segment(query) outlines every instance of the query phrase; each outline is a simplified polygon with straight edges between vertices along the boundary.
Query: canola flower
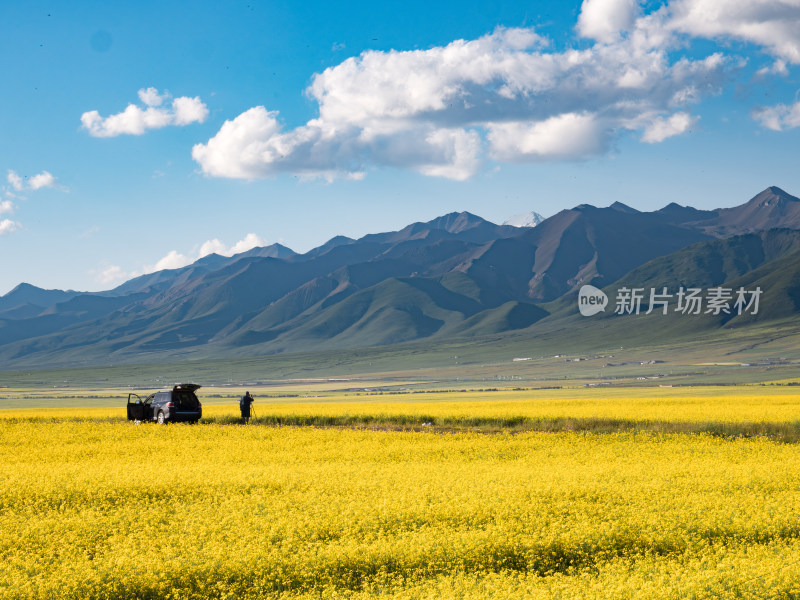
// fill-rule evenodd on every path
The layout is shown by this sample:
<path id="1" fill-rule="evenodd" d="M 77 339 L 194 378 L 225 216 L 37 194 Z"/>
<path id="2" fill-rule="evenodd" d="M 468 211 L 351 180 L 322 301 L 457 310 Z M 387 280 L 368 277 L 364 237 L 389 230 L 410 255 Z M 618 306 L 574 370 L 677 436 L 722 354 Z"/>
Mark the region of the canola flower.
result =
<path id="1" fill-rule="evenodd" d="M 741 388 L 733 390 L 715 388 L 711 391 L 693 388 L 677 388 L 673 390 L 633 388 L 599 392 L 593 389 L 577 390 L 532 390 L 460 393 L 446 392 L 421 394 L 412 402 L 413 395 L 345 396 L 339 394 L 331 398 L 319 398 L 312 402 L 294 398 L 291 402 L 257 398 L 258 417 L 277 416 L 378 416 L 429 417 L 453 422 L 486 419 L 600 418 L 639 421 L 692 422 L 715 421 L 732 423 L 749 422 L 786 423 L 800 420 L 800 394 L 790 388 Z M 234 413 L 230 405 L 211 405 L 203 413 L 209 416 L 220 416 Z"/>
<path id="2" fill-rule="evenodd" d="M 0 599 L 230 598 L 797 598 L 800 592 L 800 446 L 761 439 L 725 440 L 706 435 L 535 433 L 480 435 L 283 427 L 243 427 L 223 424 L 136 426 L 126 421 L 11 418 L 0 419 Z M 307 405 L 283 404 L 282 411 L 311 411 Z M 442 405 L 445 411 L 476 409 L 470 402 L 460 407 Z M 394 410 L 410 410 L 413 403 L 393 404 Z"/>
<path id="3" fill-rule="evenodd" d="M 365 394 L 337 392 L 310 398 L 294 397 L 271 397 L 268 387 L 262 393 L 256 392 L 257 417 L 353 417 L 378 417 L 418 422 L 426 417 L 444 421 L 539 419 L 624 419 L 632 421 L 755 423 L 790 423 L 800 421 L 800 395 L 795 388 L 748 386 L 724 387 L 703 386 L 667 388 L 606 388 L 534 389 L 485 391 Z M 13 409 L 4 409 L 4 398 L 0 394 L 0 419 L 72 419 L 123 418 L 127 391 L 107 390 L 93 393 L 103 406 L 79 407 L 40 407 L 34 396 L 30 401 L 32 408 L 25 408 L 27 401 L 12 401 Z M 238 416 L 238 399 L 244 390 L 203 388 L 200 392 L 204 416 L 211 420 Z M 76 392 L 62 392 L 73 402 Z M 213 391 L 216 397 L 222 392 L 227 398 L 207 398 Z M 48 400 L 57 404 L 58 398 Z"/>

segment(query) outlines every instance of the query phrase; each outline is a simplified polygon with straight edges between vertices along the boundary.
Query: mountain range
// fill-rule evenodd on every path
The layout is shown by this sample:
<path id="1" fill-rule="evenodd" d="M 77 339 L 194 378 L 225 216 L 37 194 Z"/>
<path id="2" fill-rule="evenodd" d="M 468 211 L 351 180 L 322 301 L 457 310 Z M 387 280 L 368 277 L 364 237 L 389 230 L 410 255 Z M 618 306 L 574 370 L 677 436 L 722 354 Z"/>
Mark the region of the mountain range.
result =
<path id="1" fill-rule="evenodd" d="M 749 322 L 797 315 L 800 302 L 800 199 L 772 186 L 740 206 L 704 211 L 674 203 L 654 212 L 641 212 L 618 201 L 603 209 L 584 203 L 536 223 L 496 225 L 468 212 L 452 213 L 425 223 L 414 223 L 398 231 L 367 235 L 357 240 L 339 236 L 302 255 L 276 244 L 229 257 L 211 254 L 184 268 L 161 271 L 132 279 L 112 290 L 94 293 L 40 289 L 24 283 L 0 298 L 0 362 L 5 368 L 44 365 L 102 364 L 216 356 L 252 355 L 398 344 L 414 341 L 474 338 L 520 331 L 535 337 L 539 328 L 627 326 L 610 311 L 591 322 L 576 315 L 576 291 L 586 284 L 612 291 L 615 283 L 644 287 L 671 286 L 760 285 L 764 291 L 764 308 L 760 314 L 702 319 L 702 328 L 746 326 Z M 699 326 L 672 316 L 675 331 Z"/>

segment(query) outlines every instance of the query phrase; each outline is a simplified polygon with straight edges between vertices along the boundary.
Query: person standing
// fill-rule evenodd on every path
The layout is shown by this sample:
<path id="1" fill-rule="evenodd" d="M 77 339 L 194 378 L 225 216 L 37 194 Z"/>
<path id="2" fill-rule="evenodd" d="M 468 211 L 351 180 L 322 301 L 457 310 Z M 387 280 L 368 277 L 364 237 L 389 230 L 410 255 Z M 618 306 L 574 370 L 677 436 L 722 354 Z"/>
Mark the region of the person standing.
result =
<path id="1" fill-rule="evenodd" d="M 245 394 L 240 400 L 240 407 L 242 422 L 244 424 L 248 424 L 251 414 L 251 406 L 254 401 L 254 399 L 248 390 Z"/>

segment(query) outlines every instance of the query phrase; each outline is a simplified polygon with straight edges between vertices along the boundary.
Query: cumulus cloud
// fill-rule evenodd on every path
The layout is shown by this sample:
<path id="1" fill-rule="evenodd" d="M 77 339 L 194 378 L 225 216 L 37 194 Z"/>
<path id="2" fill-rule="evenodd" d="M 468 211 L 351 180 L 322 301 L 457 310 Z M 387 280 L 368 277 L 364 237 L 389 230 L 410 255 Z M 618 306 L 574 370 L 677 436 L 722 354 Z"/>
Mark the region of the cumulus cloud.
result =
<path id="1" fill-rule="evenodd" d="M 251 179 L 287 172 L 316 177 L 361 177 L 370 166 L 409 168 L 424 174 L 462 180 L 476 173 L 485 155 L 504 161 L 573 160 L 604 153 L 615 135 L 648 117 L 671 115 L 719 89 L 733 65 L 719 53 L 697 60 L 685 57 L 671 60 L 662 34 L 664 15 L 634 18 L 638 8 L 634 2 L 587 0 L 583 28 L 590 28 L 591 15 L 605 6 L 616 6 L 621 16 L 610 21 L 607 31 L 628 26 L 630 33 L 584 50 L 549 51 L 548 42 L 530 28 L 503 29 L 474 40 L 457 40 L 445 46 L 416 51 L 364 52 L 314 76 L 306 94 L 318 104 L 320 116 L 290 130 L 282 124 L 278 113 L 259 105 L 224 123 L 214 137 L 193 147 L 193 156 L 207 176 Z"/>
<path id="2" fill-rule="evenodd" d="M 197 97 L 192 98 L 186 97 L 180 97 L 174 99 L 172 103 L 173 123 L 178 126 L 182 126 L 197 122 L 201 123 L 205 121 L 209 112 L 207 106 Z"/>
<path id="3" fill-rule="evenodd" d="M 776 131 L 780 131 L 800 127 L 800 101 L 790 105 L 780 104 L 769 107 L 764 107 L 757 109 L 753 112 L 753 118 L 767 128 Z"/>
<path id="4" fill-rule="evenodd" d="M 200 258 L 214 253 L 219 255 L 228 257 L 245 252 L 257 247 L 265 246 L 267 242 L 255 233 L 248 233 L 244 238 L 233 245 L 229 247 L 216 238 L 205 242 L 201 245 L 196 258 Z"/>
<path id="5" fill-rule="evenodd" d="M 800 64 L 800 0 L 674 0 L 668 4 L 669 18 L 668 27 L 675 31 L 697 37 L 710 39 L 721 38 L 728 38 L 755 44 L 763 48 L 771 54 L 794 64 Z"/>
<path id="6" fill-rule="evenodd" d="M 537 122 L 521 122 L 503 123 L 492 126 L 487 134 L 492 148 L 493 156 L 496 160 L 513 162 L 534 159 L 547 159 L 578 158 L 587 157 L 604 152 L 608 143 L 611 128 L 593 113 L 567 113 Z"/>
<path id="7" fill-rule="evenodd" d="M 670 137 L 682 134 L 691 128 L 696 125 L 698 119 L 684 112 L 678 112 L 666 118 L 658 117 L 654 118 L 645 128 L 641 140 L 647 143 L 658 143 Z"/>
<path id="8" fill-rule="evenodd" d="M 52 174 L 46 171 L 40 173 L 31 177 L 28 182 L 28 186 L 33 190 L 37 190 L 43 188 L 50 188 L 55 186 L 56 179 Z"/>
<path id="9" fill-rule="evenodd" d="M 5 199 L 0 199 L 0 215 L 14 213 L 17 207 L 12 200 L 17 200 L 26 196 L 25 192 L 57 187 L 57 180 L 49 171 L 43 171 L 30 177 L 20 176 L 15 170 L 8 169 L 6 179 L 8 186 L 0 187 L 0 192 L 5 195 Z M 0 223 L 0 235 L 10 234 L 22 228 L 21 223 L 4 218 Z M 63 187 L 58 187 L 63 191 L 68 191 Z"/>
<path id="10" fill-rule="evenodd" d="M 216 238 L 206 241 L 194 250 L 185 254 L 176 250 L 172 250 L 152 265 L 146 265 L 139 269 L 128 272 L 118 265 L 110 265 L 106 264 L 101 267 L 90 272 L 96 281 L 105 285 L 117 283 L 146 274 L 169 269 L 177 269 L 190 265 L 199 259 L 214 253 L 228 257 L 259 247 L 266 245 L 266 241 L 255 233 L 248 233 L 244 238 L 229 246 Z"/>
<path id="11" fill-rule="evenodd" d="M 128 274 L 120 267 L 115 265 L 109 265 L 100 269 L 94 270 L 90 272 L 99 283 L 106 285 L 120 283 L 124 281 L 128 278 Z"/>
<path id="12" fill-rule="evenodd" d="M 138 90 L 138 96 L 141 102 L 150 107 L 155 107 L 159 106 L 163 103 L 164 97 L 159 93 L 157 89 L 153 87 Z"/>
<path id="13" fill-rule="evenodd" d="M 19 191 L 23 190 L 24 184 L 23 179 L 17 173 L 12 170 L 8 170 L 7 180 L 14 190 Z"/>
<path id="14" fill-rule="evenodd" d="M 387 166 L 414 170 L 422 174 L 460 180 L 473 176 L 487 156 L 497 161 L 581 160 L 606 153 L 618 136 L 637 131 L 641 142 L 653 144 L 691 131 L 699 119 L 692 115 L 692 105 L 717 92 L 747 62 L 735 56 L 735 44 L 755 45 L 772 58 L 771 66 L 758 70 L 757 78 L 789 74 L 788 65 L 800 64 L 800 0 L 674 0 L 656 5 L 638 0 L 583 0 L 576 24 L 577 35 L 591 41 L 576 48 L 555 49 L 532 28 L 500 28 L 478 39 L 454 41 L 444 46 L 412 51 L 366 51 L 314 75 L 305 93 L 318 107 L 318 116 L 296 127 L 286 127 L 277 111 L 258 105 L 224 122 L 214 137 L 193 147 L 192 156 L 207 176 L 252 179 L 287 173 L 308 177 L 363 177 L 370 168 Z M 794 107 L 781 105 L 757 112 L 758 120 L 775 130 L 794 127 Z M 697 38 L 719 43 L 719 50 L 702 57 L 690 41 Z"/>
<path id="15" fill-rule="evenodd" d="M 9 169 L 7 173 L 7 180 L 12 189 L 17 192 L 30 191 L 34 191 L 46 188 L 55 188 L 58 180 L 49 172 L 45 170 L 33 176 L 24 178 L 14 171 Z M 67 191 L 62 186 L 61 191 Z"/>
<path id="16" fill-rule="evenodd" d="M 140 89 L 138 93 L 139 98 L 144 107 L 130 104 L 121 112 L 103 118 L 96 109 L 82 114 L 81 119 L 82 126 L 92 137 L 115 137 L 121 135 L 142 135 L 148 130 L 162 128 L 168 126 L 184 126 L 195 122 L 200 123 L 205 121 L 209 112 L 207 106 L 197 97 L 180 97 L 172 99 L 168 92 L 159 93 L 156 88 Z"/>
<path id="17" fill-rule="evenodd" d="M 174 250 L 172 250 L 165 256 L 158 261 L 155 265 L 146 268 L 145 272 L 154 272 L 167 269 L 176 269 L 190 264 L 191 260 L 186 256 Z"/>
<path id="18" fill-rule="evenodd" d="M 200 245 L 198 251 L 185 254 L 172 250 L 153 265 L 146 266 L 141 272 L 145 274 L 167 269 L 175 269 L 190 265 L 197 260 L 213 253 L 228 257 L 262 246 L 266 245 L 266 241 L 254 233 L 248 233 L 243 239 L 230 246 L 228 246 L 216 238 L 207 241 Z"/>
<path id="19" fill-rule="evenodd" d="M 771 75 L 779 75 L 784 76 L 788 75 L 789 71 L 785 60 L 781 59 L 776 59 L 772 65 L 760 69 L 756 72 L 756 76 L 762 78 Z"/>
<path id="20" fill-rule="evenodd" d="M 583 0 L 577 26 L 578 31 L 582 36 L 604 42 L 612 42 L 619 38 L 622 33 L 630 30 L 633 25 L 639 9 L 638 0 Z"/>
<path id="21" fill-rule="evenodd" d="M 21 228 L 21 224 L 17 222 L 13 221 L 9 219 L 0 220 L 0 236 L 7 234 L 13 233 Z"/>

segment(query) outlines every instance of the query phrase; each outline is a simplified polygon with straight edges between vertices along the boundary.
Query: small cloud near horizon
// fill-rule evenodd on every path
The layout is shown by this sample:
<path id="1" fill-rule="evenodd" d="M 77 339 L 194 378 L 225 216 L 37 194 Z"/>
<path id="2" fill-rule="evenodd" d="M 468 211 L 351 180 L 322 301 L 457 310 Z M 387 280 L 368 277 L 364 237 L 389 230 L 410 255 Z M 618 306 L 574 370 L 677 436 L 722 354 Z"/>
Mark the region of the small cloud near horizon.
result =
<path id="1" fill-rule="evenodd" d="M 105 265 L 98 269 L 91 270 L 90 273 L 98 283 L 105 284 L 121 283 L 130 279 L 164 270 L 177 269 L 190 265 L 200 259 L 213 253 L 228 257 L 259 247 L 267 245 L 266 241 L 255 233 L 248 233 L 245 237 L 229 247 L 217 238 L 205 241 L 196 251 L 185 254 L 173 249 L 152 265 L 146 265 L 139 269 L 129 272 L 116 265 Z"/>

